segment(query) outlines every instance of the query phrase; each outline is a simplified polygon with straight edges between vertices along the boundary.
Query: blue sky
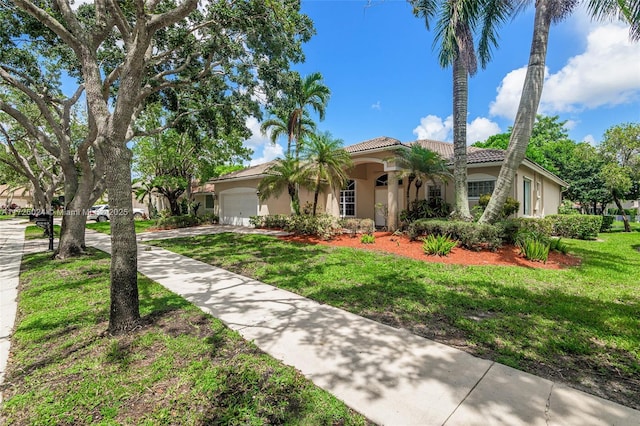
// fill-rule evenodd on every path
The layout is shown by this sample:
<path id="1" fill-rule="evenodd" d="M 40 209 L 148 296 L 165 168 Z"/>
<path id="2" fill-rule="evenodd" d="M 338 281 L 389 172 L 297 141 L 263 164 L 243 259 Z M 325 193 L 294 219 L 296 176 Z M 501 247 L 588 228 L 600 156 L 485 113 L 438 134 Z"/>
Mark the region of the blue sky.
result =
<path id="1" fill-rule="evenodd" d="M 432 49 L 434 33 L 426 30 L 423 20 L 413 17 L 409 4 L 403 0 L 361 1 L 302 0 L 302 11 L 314 21 L 317 34 L 305 46 L 306 62 L 293 67 L 303 75 L 318 71 L 323 74 L 325 83 L 332 91 L 325 120 L 317 124 L 321 131 L 330 131 L 334 137 L 343 139 L 345 146 L 383 135 L 393 137 L 405 142 L 425 137 L 451 142 L 452 85 L 450 68 L 442 69 L 437 62 L 437 50 Z M 605 130 L 615 124 L 640 121 L 640 44 L 629 43 L 628 28 L 614 22 L 592 22 L 583 10 L 578 10 L 566 21 L 552 27 L 547 60 L 548 73 L 539 112 L 567 120 L 571 139 L 599 143 Z M 530 8 L 500 29 L 500 46 L 494 51 L 492 62 L 469 80 L 468 143 L 485 139 L 492 134 L 506 131 L 513 123 L 529 53 L 534 10 Z M 252 164 L 270 160 L 282 154 L 282 146 L 271 146 L 267 138 L 259 133 L 258 121 L 250 120 L 248 124 L 255 134 L 246 144 L 255 150 Z"/>

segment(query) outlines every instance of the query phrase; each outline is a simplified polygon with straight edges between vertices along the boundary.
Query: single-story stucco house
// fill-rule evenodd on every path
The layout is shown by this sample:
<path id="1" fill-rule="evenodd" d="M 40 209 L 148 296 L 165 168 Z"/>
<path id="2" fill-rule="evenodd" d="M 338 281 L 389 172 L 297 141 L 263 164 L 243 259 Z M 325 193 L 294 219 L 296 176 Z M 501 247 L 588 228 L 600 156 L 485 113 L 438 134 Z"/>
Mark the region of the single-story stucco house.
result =
<path id="1" fill-rule="evenodd" d="M 385 226 L 385 219 L 380 209 L 375 207 L 377 203 L 387 206 L 389 217 L 397 216 L 405 207 L 405 189 L 402 181 L 396 177 L 401 171 L 395 161 L 397 149 L 408 149 L 413 144 L 418 144 L 438 153 L 453 166 L 453 144 L 431 140 L 419 140 L 407 143 L 388 137 L 379 137 L 344 148 L 351 154 L 354 166 L 349 171 L 350 181 L 344 189 L 333 191 L 327 190 L 320 197 L 318 211 L 325 212 L 341 217 L 373 218 L 377 226 Z M 215 188 L 205 194 L 197 193 L 193 195 L 209 211 L 215 211 L 219 214 L 221 223 L 241 225 L 248 225 L 250 215 L 290 214 L 290 200 L 286 190 L 278 197 L 259 200 L 258 185 L 274 162 L 268 162 L 222 176 L 211 181 Z M 521 203 L 518 216 L 538 217 L 556 213 L 561 202 L 563 188 L 569 186 L 565 181 L 526 158 L 518 170 L 512 196 Z M 502 150 L 468 147 L 468 186 L 470 207 L 476 204 L 481 194 L 492 193 L 505 154 Z M 419 193 L 419 199 L 442 198 L 450 204 L 454 201 L 453 182 L 438 182 L 425 182 Z M 301 188 L 300 193 L 301 205 L 313 201 L 313 193 Z M 411 189 L 411 200 L 415 197 L 415 188 Z"/>

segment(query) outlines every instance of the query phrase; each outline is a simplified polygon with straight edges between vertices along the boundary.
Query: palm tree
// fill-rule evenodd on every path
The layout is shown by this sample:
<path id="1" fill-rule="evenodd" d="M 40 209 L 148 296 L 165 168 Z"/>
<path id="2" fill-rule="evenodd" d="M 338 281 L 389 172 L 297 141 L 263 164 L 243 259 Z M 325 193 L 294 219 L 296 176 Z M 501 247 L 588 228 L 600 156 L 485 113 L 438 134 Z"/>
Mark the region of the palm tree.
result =
<path id="1" fill-rule="evenodd" d="M 343 141 L 338 139 L 333 139 L 329 131 L 321 134 L 314 134 L 310 135 L 305 145 L 303 153 L 304 164 L 303 168 L 305 177 L 312 182 L 310 186 L 314 191 L 313 212 L 314 217 L 316 213 L 319 193 L 323 185 L 327 185 L 331 189 L 344 187 L 348 180 L 347 169 L 352 166 L 352 161 L 349 153 L 342 149 Z"/>
<path id="2" fill-rule="evenodd" d="M 286 155 L 291 155 L 292 144 L 296 136 L 293 131 L 294 129 L 289 127 L 289 120 L 288 116 L 280 111 L 271 114 L 273 115 L 261 124 L 261 131 L 264 136 L 270 131 L 270 140 L 274 145 L 280 137 L 285 136 L 287 137 L 287 148 Z M 309 118 L 308 113 L 304 110 L 300 127 L 299 134 L 303 137 L 314 132 L 316 127 L 315 123 Z"/>
<path id="3" fill-rule="evenodd" d="M 413 144 L 409 150 L 405 149 L 398 150 L 398 165 L 404 169 L 400 176 L 407 179 L 407 210 L 409 210 L 410 203 L 409 202 L 411 182 L 413 182 L 416 189 L 416 200 L 418 199 L 419 191 L 426 179 L 435 182 L 436 178 L 444 179 L 451 176 L 447 168 L 446 163 L 440 155 L 418 144 Z"/>
<path id="4" fill-rule="evenodd" d="M 326 106 L 330 96 L 330 90 L 322 81 L 322 76 L 318 71 L 307 76 L 301 80 L 293 95 L 295 106 L 294 110 L 289 115 L 287 126 L 289 134 L 294 136 L 296 147 L 296 158 L 298 158 L 303 149 L 301 145 L 302 138 L 304 131 L 305 116 L 310 108 L 318 114 L 321 121 L 324 120 Z"/>
<path id="5" fill-rule="evenodd" d="M 409 0 L 413 7 L 414 15 L 424 18 L 428 30 L 430 21 L 440 8 L 439 19 L 437 23 L 434 45 L 440 41 L 439 63 L 444 68 L 452 65 L 453 77 L 453 114 L 455 211 L 458 217 L 467 220 L 471 219 L 468 201 L 467 174 L 467 144 L 466 129 L 468 93 L 468 76 L 477 73 L 477 57 L 474 44 L 473 34 L 482 20 L 482 27 L 478 49 L 482 66 L 485 67 L 491 56 L 491 49 L 497 42 L 495 35 L 496 26 L 507 18 L 511 9 L 509 0 L 449 0 L 442 2 L 435 0 Z"/>
<path id="6" fill-rule="evenodd" d="M 551 24 L 564 20 L 574 9 L 578 2 L 562 0 L 537 0 L 535 4 L 535 13 L 532 43 L 527 71 L 520 101 L 509 143 L 496 185 L 491 199 L 479 221 L 483 223 L 491 223 L 498 219 L 503 205 L 513 186 L 517 169 L 522 162 L 531 136 L 534 123 L 543 88 L 545 63 L 550 29 Z M 620 18 L 630 23 L 630 39 L 635 40 L 640 40 L 640 5 L 637 0 L 589 0 L 586 5 L 593 18 Z"/>
<path id="7" fill-rule="evenodd" d="M 259 194 L 259 198 L 263 201 L 272 196 L 279 196 L 286 189 L 290 197 L 291 212 L 296 215 L 300 215 L 300 205 L 297 188 L 303 179 L 303 174 L 300 165 L 299 160 L 289 156 L 285 156 L 285 158 L 276 160 L 275 163 L 266 170 L 267 176 L 262 179 L 258 187 Z"/>

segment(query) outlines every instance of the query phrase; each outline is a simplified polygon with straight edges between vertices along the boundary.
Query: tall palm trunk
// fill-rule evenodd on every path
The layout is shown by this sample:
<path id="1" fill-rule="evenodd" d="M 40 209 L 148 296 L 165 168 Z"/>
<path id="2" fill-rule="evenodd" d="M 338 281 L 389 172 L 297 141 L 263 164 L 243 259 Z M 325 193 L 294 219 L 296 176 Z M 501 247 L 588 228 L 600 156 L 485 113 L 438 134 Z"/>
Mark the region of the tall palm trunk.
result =
<path id="1" fill-rule="evenodd" d="M 411 185 L 414 179 L 414 176 L 410 175 L 405 179 L 407 180 L 406 187 L 406 210 L 409 211 L 410 209 L 410 193 Z"/>
<path id="2" fill-rule="evenodd" d="M 468 94 L 468 73 L 459 55 L 454 59 L 453 66 L 453 122 L 454 156 L 454 179 L 455 201 L 454 209 L 458 218 L 465 220 L 471 220 L 471 216 L 469 208 L 467 180 L 467 140 L 466 129 Z"/>
<path id="3" fill-rule="evenodd" d="M 484 223 L 492 223 L 498 219 L 503 205 L 513 186 L 516 172 L 524 157 L 531 136 L 534 123 L 543 88 L 545 61 L 551 22 L 551 14 L 549 10 L 549 0 L 537 0 L 533 34 L 530 56 L 522 93 L 509 144 L 492 196 L 479 222 Z"/>
<path id="4" fill-rule="evenodd" d="M 415 196 L 415 200 L 417 201 L 419 197 L 419 191 L 423 184 L 423 183 L 422 179 L 418 178 L 417 177 L 414 183 L 416 191 L 415 190 L 416 195 Z"/>

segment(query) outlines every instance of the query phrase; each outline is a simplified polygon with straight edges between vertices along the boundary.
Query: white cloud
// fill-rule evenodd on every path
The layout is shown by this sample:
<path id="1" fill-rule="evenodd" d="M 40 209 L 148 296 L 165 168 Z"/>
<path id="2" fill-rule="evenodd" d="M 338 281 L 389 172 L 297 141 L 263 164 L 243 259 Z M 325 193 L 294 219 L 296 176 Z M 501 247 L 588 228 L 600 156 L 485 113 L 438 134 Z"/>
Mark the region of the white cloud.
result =
<path id="1" fill-rule="evenodd" d="M 419 126 L 413 129 L 413 134 L 419 139 L 430 139 L 442 141 L 447 141 L 451 132 L 453 125 L 453 119 L 452 115 L 449 116 L 444 120 L 437 116 L 433 115 L 428 115 L 425 117 L 421 118 Z"/>
<path id="2" fill-rule="evenodd" d="M 612 106 L 627 103 L 640 98 L 640 75 L 637 64 L 640 64 L 640 49 L 629 41 L 628 28 L 617 24 L 610 23 L 593 26 L 587 37 L 587 45 L 584 53 L 569 58 L 565 66 L 556 73 L 545 72 L 545 82 L 539 112 L 549 114 L 578 111 L 606 106 Z M 507 73 L 497 90 L 497 96 L 490 106 L 490 115 L 499 116 L 514 120 L 526 72 L 526 66 Z"/>
<path id="3" fill-rule="evenodd" d="M 371 109 L 377 110 L 381 110 L 382 108 L 381 103 L 382 102 L 378 101 L 377 102 L 371 105 Z"/>
<path id="4" fill-rule="evenodd" d="M 484 117 L 478 117 L 467 125 L 467 143 L 470 144 L 474 143 L 478 141 L 485 141 L 489 137 L 496 134 L 502 132 L 498 124 Z"/>
<path id="5" fill-rule="evenodd" d="M 512 120 L 515 118 L 522 91 L 523 83 L 525 78 L 527 67 L 523 67 L 507 73 L 497 90 L 497 95 L 495 100 L 490 105 L 490 115 L 495 116 L 500 116 Z"/>
<path id="6" fill-rule="evenodd" d="M 583 54 L 572 57 L 562 69 L 547 79 L 543 93 L 543 109 L 555 112 L 563 112 L 622 104 L 638 98 L 640 94 L 640 49 L 629 41 L 628 28 L 613 24 L 600 25 L 590 32 L 587 38 L 587 48 Z"/>
<path id="7" fill-rule="evenodd" d="M 420 119 L 420 125 L 413 130 L 414 135 L 419 139 L 429 139 L 441 141 L 452 141 L 453 119 L 452 114 L 444 119 L 434 115 L 428 115 Z M 467 124 L 467 143 L 470 144 L 479 141 L 484 141 L 490 136 L 502 132 L 498 124 L 484 117 L 477 117 L 472 122 Z"/>
<path id="8" fill-rule="evenodd" d="M 257 158 L 253 158 L 250 162 L 250 166 L 253 166 L 259 164 L 265 163 L 269 161 L 273 160 L 279 157 L 284 157 L 284 151 L 281 145 L 277 144 L 273 145 L 270 144 L 263 147 L 262 156 Z"/>
<path id="9" fill-rule="evenodd" d="M 588 134 L 583 138 L 582 142 L 586 142 L 590 144 L 591 145 L 595 146 L 597 142 L 593 136 L 594 135 Z"/>
<path id="10" fill-rule="evenodd" d="M 270 140 L 269 135 L 262 135 L 260 128 L 260 124 L 257 119 L 253 117 L 249 117 L 246 122 L 247 127 L 251 130 L 252 136 L 244 142 L 244 145 L 254 151 L 254 158 L 250 161 L 250 165 L 252 166 L 270 161 L 278 157 L 284 157 L 284 151 L 281 145 L 277 144 L 273 145 Z"/>
<path id="11" fill-rule="evenodd" d="M 568 121 L 567 119 L 565 125 L 564 123 L 564 128 L 568 130 L 572 130 L 577 127 L 577 126 L 579 123 L 578 121 L 569 119 Z"/>
<path id="12" fill-rule="evenodd" d="M 252 133 L 252 136 L 244 142 L 244 145 L 252 149 L 256 150 L 263 146 L 271 143 L 269 138 L 269 134 L 263 135 L 260 129 L 260 124 L 257 119 L 253 117 L 249 117 L 246 121 L 246 125 Z"/>

